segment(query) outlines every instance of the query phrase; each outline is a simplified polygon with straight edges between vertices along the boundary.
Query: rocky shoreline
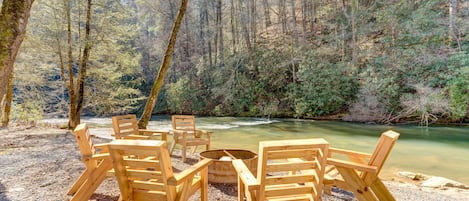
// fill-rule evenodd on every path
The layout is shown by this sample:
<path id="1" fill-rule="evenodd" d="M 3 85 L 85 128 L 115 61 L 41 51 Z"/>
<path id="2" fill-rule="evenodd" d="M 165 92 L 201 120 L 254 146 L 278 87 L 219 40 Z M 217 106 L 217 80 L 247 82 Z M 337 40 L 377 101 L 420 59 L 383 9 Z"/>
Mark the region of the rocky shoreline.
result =
<path id="1" fill-rule="evenodd" d="M 80 155 L 73 134 L 66 130 L 33 127 L 29 128 L 20 128 L 16 127 L 0 130 L 0 201 L 68 200 L 72 197 L 65 194 L 84 169 L 84 166 L 80 160 Z M 397 200 L 454 201 L 469 200 L 469 189 L 466 185 L 434 177 L 424 177 L 420 180 L 416 180 L 418 174 L 409 173 L 397 175 L 390 180 L 384 182 L 388 187 Z M 233 184 L 209 184 L 209 201 L 226 201 L 237 200 L 237 187 Z M 100 186 L 93 196 L 91 200 L 109 201 L 118 199 L 119 192 L 115 178 L 108 178 Z M 180 171 L 199 161 L 197 156 L 192 156 L 185 163 L 181 162 L 179 153 L 175 153 L 172 157 L 172 161 L 175 171 Z M 346 200 L 356 200 L 353 194 L 333 188 L 333 195 L 323 195 L 323 200 L 337 201 Z M 110 139 L 94 138 L 96 143 L 108 142 Z M 441 181 L 432 186 L 424 181 L 436 181 Z M 197 194 L 190 198 L 194 201 L 200 199 Z"/>

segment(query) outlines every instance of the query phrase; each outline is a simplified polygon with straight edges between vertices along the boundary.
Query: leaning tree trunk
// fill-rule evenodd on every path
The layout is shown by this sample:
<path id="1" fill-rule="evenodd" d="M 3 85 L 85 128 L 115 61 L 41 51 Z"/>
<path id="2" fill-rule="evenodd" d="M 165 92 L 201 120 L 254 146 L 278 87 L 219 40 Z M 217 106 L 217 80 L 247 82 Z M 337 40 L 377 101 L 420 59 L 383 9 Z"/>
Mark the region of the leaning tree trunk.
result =
<path id="1" fill-rule="evenodd" d="M 1 118 L 2 118 L 0 127 L 4 127 L 8 125 L 9 108 L 11 105 L 11 98 L 7 97 L 10 81 L 13 77 L 13 73 L 14 63 L 21 44 L 25 36 L 27 23 L 29 18 L 29 14 L 34 0 L 3 0 L 0 16 L 0 108 L 2 112 Z"/>
<path id="2" fill-rule="evenodd" d="M 170 38 L 162 63 L 160 67 L 157 75 L 156 80 L 153 85 L 149 98 L 148 98 L 142 115 L 139 120 L 138 124 L 140 128 L 146 128 L 151 117 L 152 112 L 156 104 L 158 95 L 161 88 L 163 84 L 164 78 L 166 73 L 169 68 L 174 50 L 174 48 L 179 30 L 181 25 L 181 23 L 187 8 L 188 0 L 182 0 L 180 8 L 176 19 L 174 25 Z"/>

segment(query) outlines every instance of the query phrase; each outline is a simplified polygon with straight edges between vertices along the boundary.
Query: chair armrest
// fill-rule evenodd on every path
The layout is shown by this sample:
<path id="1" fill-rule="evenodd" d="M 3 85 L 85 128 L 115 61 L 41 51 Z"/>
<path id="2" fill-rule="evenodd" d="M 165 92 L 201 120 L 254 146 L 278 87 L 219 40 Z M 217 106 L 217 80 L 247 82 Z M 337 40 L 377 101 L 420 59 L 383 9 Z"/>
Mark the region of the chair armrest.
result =
<path id="1" fill-rule="evenodd" d="M 187 131 L 174 129 L 172 129 L 169 131 L 176 134 L 180 134 L 187 133 Z"/>
<path id="2" fill-rule="evenodd" d="M 128 136 L 123 136 L 124 139 L 135 139 L 133 140 L 137 139 L 137 140 L 139 139 L 146 140 L 150 138 L 150 136 L 140 135 L 126 135 Z"/>
<path id="3" fill-rule="evenodd" d="M 337 168 L 338 167 L 349 168 L 354 169 L 360 171 L 373 173 L 377 173 L 378 169 L 377 167 L 353 162 L 336 159 L 330 158 L 327 159 L 327 164 L 332 165 L 333 165 Z"/>
<path id="4" fill-rule="evenodd" d="M 353 151 L 342 149 L 341 149 L 330 147 L 329 150 L 329 154 L 332 155 L 333 153 L 342 154 L 349 156 L 355 157 L 366 158 L 371 158 L 371 154 L 360 152 Z"/>
<path id="5" fill-rule="evenodd" d="M 100 153 L 108 153 L 108 146 L 107 146 L 108 144 L 106 143 L 104 144 L 95 144 L 94 147 L 100 149 Z"/>
<path id="6" fill-rule="evenodd" d="M 258 181 L 247 167 L 243 161 L 239 159 L 232 161 L 233 166 L 236 171 L 238 175 L 238 178 L 242 180 L 249 190 L 254 190 L 259 189 L 260 185 Z"/>
<path id="7" fill-rule="evenodd" d="M 168 184 L 171 185 L 176 186 L 182 183 L 190 176 L 195 174 L 199 172 L 203 169 L 208 169 L 208 165 L 209 165 L 214 161 L 211 159 L 204 159 L 193 165 L 189 168 L 179 173 L 168 179 Z"/>
<path id="8" fill-rule="evenodd" d="M 149 136 L 157 134 L 162 136 L 162 140 L 166 140 L 167 138 L 167 137 L 168 132 L 166 131 L 149 130 L 147 130 L 149 129 L 138 129 L 139 133 L 141 133 L 146 136 Z"/>
<path id="9" fill-rule="evenodd" d="M 200 137 L 204 134 L 206 135 L 209 140 L 211 137 L 212 132 L 213 133 L 212 131 L 202 130 L 196 130 L 196 135 L 194 136 L 199 137 Z"/>
<path id="10" fill-rule="evenodd" d="M 138 129 L 139 132 L 145 134 L 143 135 L 151 134 L 149 135 L 156 134 L 165 134 L 169 132 L 165 131 L 160 131 L 154 130 L 142 129 Z"/>
<path id="11" fill-rule="evenodd" d="M 99 159 L 97 160 L 102 159 L 108 158 L 110 157 L 109 153 L 105 153 L 101 154 L 95 154 L 91 156 L 91 159 Z"/>

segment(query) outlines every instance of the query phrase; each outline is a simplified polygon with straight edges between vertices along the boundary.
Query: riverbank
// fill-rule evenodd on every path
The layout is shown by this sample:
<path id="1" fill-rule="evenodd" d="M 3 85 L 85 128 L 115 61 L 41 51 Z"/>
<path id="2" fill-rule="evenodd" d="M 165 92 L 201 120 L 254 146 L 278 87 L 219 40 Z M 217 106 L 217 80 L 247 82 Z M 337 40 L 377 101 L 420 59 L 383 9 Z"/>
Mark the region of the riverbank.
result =
<path id="1" fill-rule="evenodd" d="M 66 130 L 51 128 L 27 127 L 12 127 L 0 131 L 0 185 L 0 201 L 67 200 L 71 198 L 65 194 L 84 169 L 84 166 L 80 160 L 80 155 L 73 134 Z M 427 200 L 431 201 L 452 200 L 469 200 L 469 190 L 451 187 L 441 187 L 433 188 L 420 186 L 419 182 L 403 177 L 398 176 L 384 182 L 388 187 L 397 200 Z M 209 184 L 209 201 L 221 200 L 225 201 L 236 200 L 237 190 L 235 185 Z M 108 201 L 117 200 L 119 193 L 116 181 L 110 177 L 101 185 L 93 196 L 92 200 Z M 353 194 L 335 189 L 332 196 L 325 195 L 323 200 L 354 200 Z M 197 158 L 193 157 L 186 163 L 180 162 L 180 154 L 176 153 L 172 158 L 172 162 L 175 169 L 182 170 L 197 162 Z M 108 142 L 110 139 L 94 138 L 96 143 Z M 192 200 L 198 200 L 197 196 L 193 196 Z"/>

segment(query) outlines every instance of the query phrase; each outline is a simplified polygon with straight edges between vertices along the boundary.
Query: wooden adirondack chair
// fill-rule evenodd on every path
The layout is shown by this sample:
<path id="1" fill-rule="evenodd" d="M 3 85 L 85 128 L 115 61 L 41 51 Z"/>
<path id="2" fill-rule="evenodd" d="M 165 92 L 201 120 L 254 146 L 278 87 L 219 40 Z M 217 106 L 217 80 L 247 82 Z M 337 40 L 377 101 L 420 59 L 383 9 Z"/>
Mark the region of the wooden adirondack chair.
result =
<path id="1" fill-rule="evenodd" d="M 159 131 L 143 129 L 139 129 L 138 126 L 137 119 L 135 114 L 130 114 L 128 115 L 113 116 L 112 119 L 114 134 L 116 139 L 150 139 L 151 135 L 152 136 L 158 135 L 161 136 L 161 140 L 167 141 L 167 133 L 169 132 L 163 131 Z"/>
<path id="2" fill-rule="evenodd" d="M 242 160 L 233 160 L 232 163 L 238 174 L 238 200 L 243 201 L 245 195 L 247 201 L 256 200 L 260 201 L 269 200 L 274 200 L 278 201 L 283 200 L 309 201 L 314 200 L 321 200 L 321 196 L 323 187 L 323 179 L 329 143 L 320 137 L 315 139 L 284 140 L 274 141 L 266 141 L 260 142 L 257 172 L 257 177 L 254 177 Z"/>
<path id="3" fill-rule="evenodd" d="M 81 123 L 75 128 L 74 133 L 76 139 L 82 156 L 82 160 L 86 167 L 85 171 L 81 175 L 76 181 L 70 189 L 67 194 L 69 195 L 73 195 L 71 201 L 79 201 L 88 200 L 102 182 L 106 177 L 109 171 L 112 170 L 112 163 L 109 156 L 109 153 L 107 153 L 107 146 L 104 144 L 98 145 L 94 145 L 91 138 L 88 127 L 85 123 Z M 96 150 L 101 149 L 100 153 Z"/>
<path id="4" fill-rule="evenodd" d="M 327 162 L 330 166 L 326 168 L 326 178 L 324 182 L 325 186 L 325 192 L 329 194 L 331 193 L 331 187 L 333 186 L 351 191 L 360 201 L 372 201 L 376 200 L 387 201 L 394 201 L 395 199 L 386 187 L 378 177 L 383 165 L 390 153 L 400 134 L 390 130 L 383 133 L 382 134 L 374 151 L 373 154 L 364 153 L 340 149 L 332 148 L 329 149 L 329 157 Z M 340 154 L 345 155 L 350 159 L 347 161 L 333 158 L 333 154 Z"/>
<path id="5" fill-rule="evenodd" d="M 199 189 L 201 190 L 201 201 L 207 201 L 208 181 L 208 165 L 213 161 L 210 159 L 205 159 L 192 166 L 188 169 L 176 174 L 173 173 L 170 156 L 168 151 L 166 142 L 157 140 L 115 140 L 108 145 L 118 183 L 120 188 L 122 201 L 156 200 L 163 201 L 186 200 Z M 200 175 L 195 174 L 200 173 Z"/>
<path id="6" fill-rule="evenodd" d="M 191 115 L 172 115 L 172 128 L 171 132 L 173 133 L 173 139 L 170 149 L 171 155 L 177 143 L 182 146 L 181 151 L 182 149 L 182 161 L 185 162 L 186 156 L 186 150 L 188 146 L 192 146 L 193 148 L 191 153 L 194 153 L 198 145 L 205 145 L 208 151 L 210 147 L 210 140 L 212 132 L 203 130 L 197 130 L 195 126 L 195 116 Z"/>

